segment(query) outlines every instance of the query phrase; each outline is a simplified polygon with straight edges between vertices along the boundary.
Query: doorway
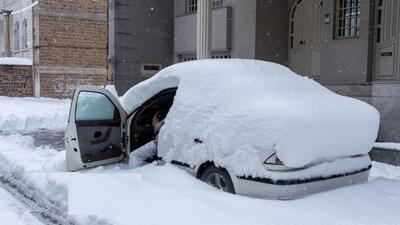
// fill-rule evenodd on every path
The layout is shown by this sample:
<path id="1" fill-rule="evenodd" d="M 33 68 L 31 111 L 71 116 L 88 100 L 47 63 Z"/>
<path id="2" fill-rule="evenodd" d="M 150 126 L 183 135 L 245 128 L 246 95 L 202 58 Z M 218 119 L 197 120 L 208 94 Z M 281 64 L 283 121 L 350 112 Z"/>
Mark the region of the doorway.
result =
<path id="1" fill-rule="evenodd" d="M 289 41 L 289 67 L 295 72 L 301 75 L 308 76 L 314 79 L 319 79 L 320 75 L 321 53 L 320 54 L 322 35 L 322 23 L 323 21 L 322 0 L 297 0 L 293 5 L 290 12 L 290 19 L 289 26 L 290 24 Z"/>

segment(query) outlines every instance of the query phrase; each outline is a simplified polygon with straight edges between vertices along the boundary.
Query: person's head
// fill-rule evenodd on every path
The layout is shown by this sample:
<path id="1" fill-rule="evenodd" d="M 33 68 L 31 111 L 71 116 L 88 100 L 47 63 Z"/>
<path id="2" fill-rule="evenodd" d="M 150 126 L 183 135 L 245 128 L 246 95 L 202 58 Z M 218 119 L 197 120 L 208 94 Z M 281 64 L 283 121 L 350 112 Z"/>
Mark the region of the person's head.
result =
<path id="1" fill-rule="evenodd" d="M 157 123 L 165 119 L 167 112 L 164 110 L 160 110 L 162 111 L 158 111 L 154 114 L 153 119 L 153 126 L 156 122 Z"/>

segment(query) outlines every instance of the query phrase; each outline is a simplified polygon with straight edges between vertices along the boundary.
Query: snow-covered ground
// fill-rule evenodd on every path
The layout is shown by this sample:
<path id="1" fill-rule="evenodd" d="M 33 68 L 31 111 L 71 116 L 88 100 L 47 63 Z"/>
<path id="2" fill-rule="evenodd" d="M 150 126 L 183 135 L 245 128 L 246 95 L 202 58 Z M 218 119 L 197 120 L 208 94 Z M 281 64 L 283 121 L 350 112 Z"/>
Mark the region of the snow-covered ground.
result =
<path id="1" fill-rule="evenodd" d="M 0 96 L 0 132 L 25 131 L 30 131 L 42 129 L 46 129 L 57 130 L 64 129 L 68 118 L 70 104 L 70 100 L 61 100 L 45 98 L 35 99 L 37 98 L 13 98 Z"/>
<path id="2" fill-rule="evenodd" d="M 160 166 L 152 164 L 136 169 L 131 169 L 122 164 L 111 165 L 74 173 L 66 172 L 65 151 L 59 151 L 49 146 L 35 146 L 31 135 L 24 133 L 8 132 L 0 135 L 0 175 L 12 173 L 26 184 L 34 185 L 38 192 L 55 202 L 64 210 L 69 209 L 70 214 L 83 214 L 71 216 L 80 224 L 120 225 L 137 224 L 176 224 L 244 224 L 248 225 L 257 224 L 366 224 L 393 225 L 400 224 L 400 167 L 374 162 L 369 182 L 364 184 L 356 185 L 316 194 L 296 200 L 286 201 L 256 199 L 224 193 L 212 188 L 172 165 Z M 29 127 L 32 130 L 43 128 L 51 124 L 60 130 L 65 124 L 68 112 L 69 101 L 45 99 L 38 100 L 0 97 L 0 118 L 10 115 L 7 108 L 20 112 L 15 118 L 23 122 L 29 117 L 31 121 L 37 121 L 31 126 L 20 125 L 16 126 L 7 125 L 9 131 L 23 130 Z M 0 224 L 40 224 L 32 215 L 14 199 L 0 188 Z M 34 105 L 40 105 L 37 110 L 30 108 Z M 7 124 L 7 119 L 1 119 L 2 124 Z M 48 122 L 38 119 L 47 117 Z"/>

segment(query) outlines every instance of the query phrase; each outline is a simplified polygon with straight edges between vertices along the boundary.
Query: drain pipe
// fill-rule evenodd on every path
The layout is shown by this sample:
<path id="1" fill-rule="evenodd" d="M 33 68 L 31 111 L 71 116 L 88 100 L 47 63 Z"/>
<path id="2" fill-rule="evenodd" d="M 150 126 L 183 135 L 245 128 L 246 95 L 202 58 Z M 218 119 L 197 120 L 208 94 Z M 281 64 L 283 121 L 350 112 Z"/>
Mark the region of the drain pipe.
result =
<path id="1" fill-rule="evenodd" d="M 12 12 L 13 11 L 7 10 L 1 10 L 1 14 L 3 15 L 4 19 L 4 51 L 5 57 L 11 57 L 11 53 L 10 34 L 10 16 Z"/>

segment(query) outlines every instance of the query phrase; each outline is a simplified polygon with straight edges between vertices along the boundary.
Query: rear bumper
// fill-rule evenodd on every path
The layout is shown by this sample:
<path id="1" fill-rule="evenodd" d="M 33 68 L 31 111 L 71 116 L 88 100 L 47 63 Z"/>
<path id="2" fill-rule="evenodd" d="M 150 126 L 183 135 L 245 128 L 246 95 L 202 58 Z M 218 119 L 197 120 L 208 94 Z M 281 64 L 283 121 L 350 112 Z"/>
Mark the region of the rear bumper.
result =
<path id="1" fill-rule="evenodd" d="M 371 167 L 371 164 L 370 166 L 354 171 L 343 174 L 335 174 L 328 177 L 315 177 L 307 179 L 274 180 L 267 178 L 260 178 L 231 176 L 237 194 L 260 198 L 273 199 L 293 199 L 319 192 L 363 182 L 367 181 Z"/>

